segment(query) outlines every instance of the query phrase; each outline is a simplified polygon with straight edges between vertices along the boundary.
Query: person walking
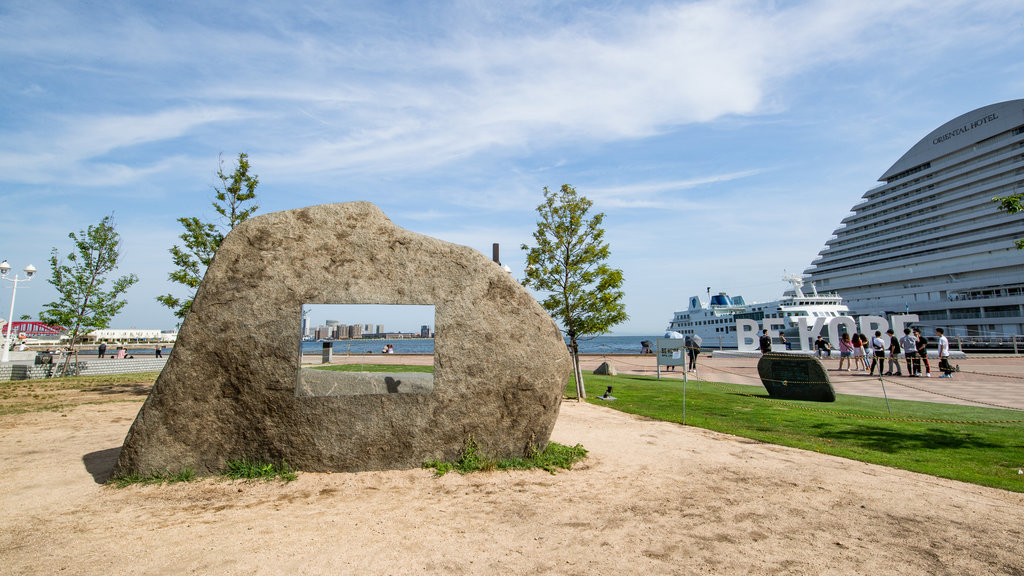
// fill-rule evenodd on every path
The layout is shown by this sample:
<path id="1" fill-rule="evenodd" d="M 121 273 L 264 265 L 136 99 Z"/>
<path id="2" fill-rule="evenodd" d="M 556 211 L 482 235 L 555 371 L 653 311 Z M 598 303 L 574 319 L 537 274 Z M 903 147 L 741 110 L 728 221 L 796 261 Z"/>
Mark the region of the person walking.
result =
<path id="1" fill-rule="evenodd" d="M 876 330 L 870 341 L 870 345 L 872 353 L 872 360 L 869 371 L 869 375 L 873 375 L 877 364 L 878 369 L 878 375 L 881 376 L 885 361 L 885 343 L 881 336 L 881 332 Z"/>
<path id="2" fill-rule="evenodd" d="M 939 378 L 952 378 L 952 374 L 953 370 L 949 362 L 950 353 L 948 340 L 944 335 L 944 330 L 941 328 L 936 328 L 935 330 L 938 337 L 939 370 L 943 373 Z"/>
<path id="3" fill-rule="evenodd" d="M 688 357 L 688 371 L 696 373 L 697 357 L 701 352 L 702 338 L 696 334 L 689 338 L 690 342 L 687 349 Z"/>
<path id="4" fill-rule="evenodd" d="M 924 366 L 925 372 L 925 377 L 931 377 L 930 370 L 930 365 L 928 361 L 927 350 L 928 338 L 922 335 L 919 329 L 915 329 L 914 334 L 917 339 L 917 354 Z M 918 374 L 920 374 L 920 370 L 918 370 Z"/>
<path id="5" fill-rule="evenodd" d="M 105 352 L 107 347 L 105 342 L 101 342 L 99 345 L 98 350 L 98 358 L 102 359 L 103 358 L 105 357 Z"/>
<path id="6" fill-rule="evenodd" d="M 842 371 L 845 362 L 847 366 L 846 371 L 850 371 L 850 364 L 852 355 L 853 347 L 849 333 L 843 333 L 839 341 L 839 346 L 840 358 L 838 370 Z"/>
<path id="7" fill-rule="evenodd" d="M 893 369 L 895 366 L 895 376 L 902 376 L 902 373 L 899 360 L 899 356 L 901 352 L 901 348 L 899 340 L 895 335 L 894 330 L 890 329 L 886 331 L 889 338 L 889 361 L 887 375 L 894 375 Z"/>
<path id="8" fill-rule="evenodd" d="M 759 340 L 759 347 L 762 354 L 768 354 L 772 352 L 771 348 L 772 342 L 767 329 L 762 330 L 762 335 Z"/>
<path id="9" fill-rule="evenodd" d="M 920 362 L 917 357 L 916 348 L 916 339 L 911 333 L 911 328 L 904 328 L 904 336 L 900 339 L 900 343 L 903 350 L 908 376 L 913 377 L 918 375 L 920 370 Z"/>

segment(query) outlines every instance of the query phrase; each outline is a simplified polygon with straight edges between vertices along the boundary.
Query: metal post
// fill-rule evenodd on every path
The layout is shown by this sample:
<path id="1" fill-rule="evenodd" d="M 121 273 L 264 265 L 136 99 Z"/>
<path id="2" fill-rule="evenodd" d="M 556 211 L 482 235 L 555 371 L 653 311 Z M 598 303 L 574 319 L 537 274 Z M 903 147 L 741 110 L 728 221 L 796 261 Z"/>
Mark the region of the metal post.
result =
<path id="1" fill-rule="evenodd" d="M 1 362 L 8 362 L 10 357 L 9 352 L 10 346 L 11 332 L 13 324 L 13 320 L 14 308 L 17 284 L 17 276 L 15 276 L 14 285 L 12 292 L 11 304 L 8 319 L 6 335 L 3 348 Z"/>
<path id="2" fill-rule="evenodd" d="M 0 278 L 13 282 L 11 302 L 10 310 L 8 318 L 7 331 L 2 353 L 0 356 L 0 361 L 5 362 L 9 362 L 9 350 L 11 343 L 11 333 L 13 326 L 14 307 L 17 287 L 19 282 L 24 282 L 29 281 L 36 272 L 36 268 L 30 264 L 23 269 L 27 277 L 23 279 L 19 279 L 16 273 L 14 279 L 9 279 L 6 276 L 11 267 L 5 259 L 0 265 Z"/>
<path id="3" fill-rule="evenodd" d="M 879 381 L 880 381 L 888 412 L 891 416 L 891 407 L 890 407 L 887 395 L 884 384 L 884 380 L 880 374 L 879 377 Z"/>
<path id="4" fill-rule="evenodd" d="M 683 387 L 683 424 L 687 423 L 686 422 L 686 389 L 687 377 L 684 372 Z"/>

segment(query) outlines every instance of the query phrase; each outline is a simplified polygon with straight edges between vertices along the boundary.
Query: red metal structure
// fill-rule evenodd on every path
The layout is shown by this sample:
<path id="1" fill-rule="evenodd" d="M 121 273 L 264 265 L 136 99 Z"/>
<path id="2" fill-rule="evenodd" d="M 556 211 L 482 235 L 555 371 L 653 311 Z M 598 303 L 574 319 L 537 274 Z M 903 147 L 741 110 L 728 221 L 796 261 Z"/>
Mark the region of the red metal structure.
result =
<path id="1" fill-rule="evenodd" d="M 14 321 L 11 327 L 11 334 L 12 340 L 20 334 L 24 334 L 28 338 L 35 338 L 49 336 L 59 336 L 68 329 L 58 326 L 51 326 L 41 322 L 35 321 Z M 5 323 L 0 330 L 5 337 L 8 327 Z"/>

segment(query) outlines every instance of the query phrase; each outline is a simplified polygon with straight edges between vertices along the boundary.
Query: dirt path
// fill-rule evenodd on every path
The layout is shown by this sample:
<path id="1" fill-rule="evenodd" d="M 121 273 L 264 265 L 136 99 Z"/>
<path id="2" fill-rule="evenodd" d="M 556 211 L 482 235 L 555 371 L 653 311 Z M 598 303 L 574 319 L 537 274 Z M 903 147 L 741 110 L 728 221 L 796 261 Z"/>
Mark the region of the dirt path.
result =
<path id="1" fill-rule="evenodd" d="M 1024 496 L 635 417 L 597 406 L 565 402 L 552 439 L 565 444 L 582 443 L 592 455 L 573 471 L 550 475 L 543 471 L 434 476 L 426 470 L 333 474 L 302 473 L 292 484 L 209 480 L 166 486 L 136 486 L 120 489 L 103 486 L 140 402 L 126 390 L 123 402 L 86 405 L 64 411 L 0 416 L 0 449 L 6 458 L 0 474 L 0 564 L 1 574 L 281 574 L 422 574 L 527 574 L 1024 574 Z"/>

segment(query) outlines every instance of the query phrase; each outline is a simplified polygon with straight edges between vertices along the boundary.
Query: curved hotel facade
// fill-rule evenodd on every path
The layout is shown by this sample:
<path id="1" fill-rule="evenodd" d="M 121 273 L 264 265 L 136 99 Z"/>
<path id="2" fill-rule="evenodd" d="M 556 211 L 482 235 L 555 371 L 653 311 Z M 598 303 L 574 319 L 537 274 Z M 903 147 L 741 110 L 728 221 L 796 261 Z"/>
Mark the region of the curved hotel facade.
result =
<path id="1" fill-rule="evenodd" d="M 880 177 L 882 184 L 866 192 L 805 272 L 808 281 L 814 282 L 819 290 L 837 291 L 855 314 L 917 313 L 922 325 L 946 328 L 947 335 L 993 336 L 1024 334 L 1024 250 L 1017 250 L 1015 240 L 1024 238 L 1024 218 L 1000 211 L 992 199 L 1024 191 L 1024 98 L 986 106 L 951 120 L 923 138 Z"/>

